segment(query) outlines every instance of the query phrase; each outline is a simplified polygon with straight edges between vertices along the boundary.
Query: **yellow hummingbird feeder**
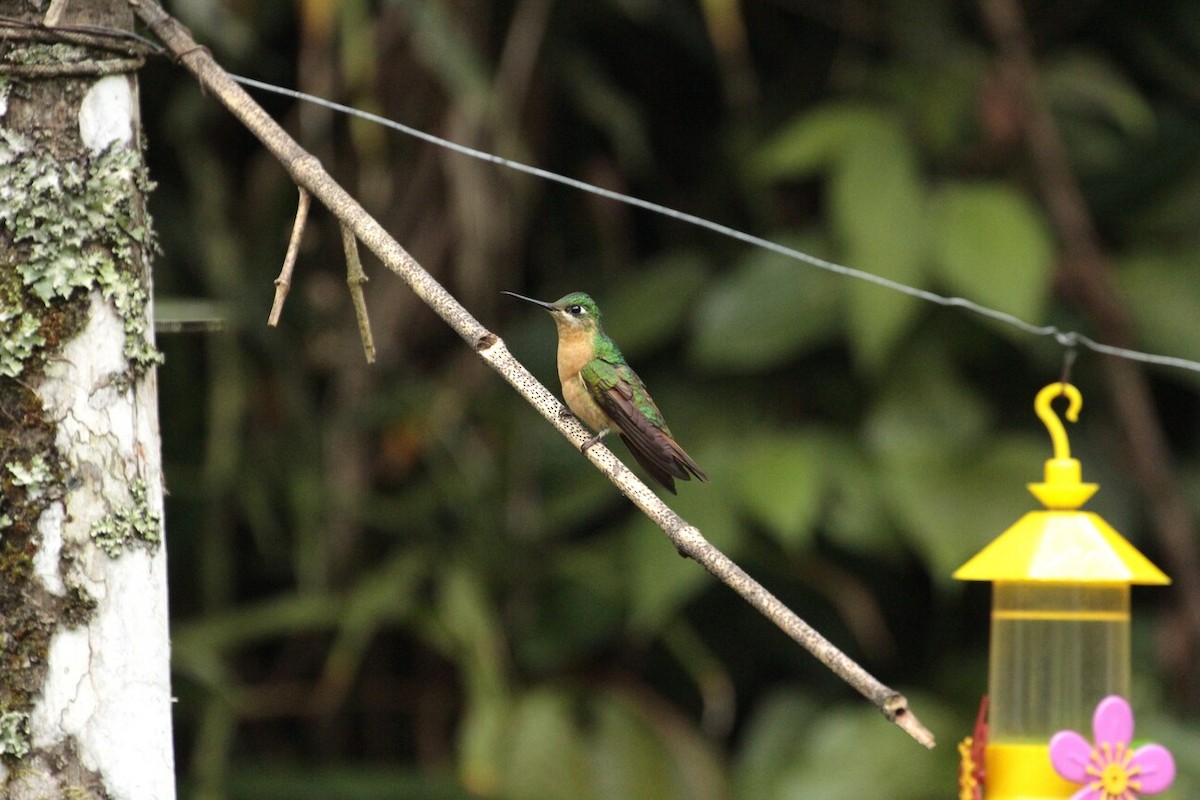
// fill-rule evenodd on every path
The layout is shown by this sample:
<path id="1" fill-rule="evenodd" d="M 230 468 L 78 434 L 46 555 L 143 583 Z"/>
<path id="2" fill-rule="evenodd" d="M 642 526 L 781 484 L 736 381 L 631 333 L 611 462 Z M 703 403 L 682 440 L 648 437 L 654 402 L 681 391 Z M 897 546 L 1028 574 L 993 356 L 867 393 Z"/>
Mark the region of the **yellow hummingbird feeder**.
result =
<path id="1" fill-rule="evenodd" d="M 1081 482 L 1081 462 L 1071 457 L 1065 428 L 1050 404 L 1063 395 L 1069 402 L 1066 417 L 1074 423 L 1082 405 L 1081 393 L 1071 384 L 1055 383 L 1041 389 L 1033 405 L 1053 441 L 1054 457 L 1045 463 L 1045 481 L 1027 486 L 1046 509 L 1028 513 L 954 573 L 955 579 L 993 581 L 986 746 L 973 756 L 984 763 L 964 766 L 963 797 L 980 797 L 984 800 L 1042 800 L 1071 797 L 1080 787 L 1062 778 L 1052 766 L 1049 754 L 1051 737 L 1060 730 L 1088 730 L 1098 703 L 1111 695 L 1130 696 L 1130 584 L 1168 584 L 1170 579 L 1095 513 L 1078 510 L 1099 487 Z M 972 761 L 972 753 L 964 748 L 964 762 Z"/>

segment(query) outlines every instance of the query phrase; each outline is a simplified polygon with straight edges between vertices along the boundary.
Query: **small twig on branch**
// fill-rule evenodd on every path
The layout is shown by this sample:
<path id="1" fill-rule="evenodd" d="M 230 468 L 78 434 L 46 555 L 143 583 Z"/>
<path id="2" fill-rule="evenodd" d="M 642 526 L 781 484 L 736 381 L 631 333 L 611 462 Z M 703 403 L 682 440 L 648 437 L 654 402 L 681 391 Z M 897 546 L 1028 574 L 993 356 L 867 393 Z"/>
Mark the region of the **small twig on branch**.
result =
<path id="1" fill-rule="evenodd" d="M 311 201 L 310 193 L 302 186 L 298 185 L 299 197 L 295 220 L 284 262 L 279 275 L 274 282 L 276 287 L 274 299 L 268 322 L 269 327 L 277 327 L 284 302 L 290 290 L 292 276 L 304 230 Z"/>
<path id="2" fill-rule="evenodd" d="M 140 18 L 199 80 L 204 89 L 220 100 L 278 159 L 296 183 L 320 200 L 384 265 L 404 280 L 412 290 L 555 427 L 578 447 L 592 437 L 589 431 L 510 353 L 502 340 L 479 323 L 451 294 L 428 273 L 350 195 L 217 64 L 207 50 L 198 47 L 186 29 L 152 0 L 128 0 Z M 926 747 L 934 747 L 934 737 L 908 708 L 906 697 L 881 683 L 800 618 L 704 538 L 701 532 L 670 509 L 602 444 L 587 449 L 586 456 L 627 497 L 665 532 L 681 554 L 692 557 L 875 705 L 886 717 Z"/>
<path id="3" fill-rule="evenodd" d="M 341 229 L 347 267 L 347 282 L 355 312 L 366 359 L 368 364 L 374 364 L 376 352 L 362 287 L 368 280 L 363 269 L 358 251 L 357 238 L 350 228 L 342 224 Z"/>
<path id="4" fill-rule="evenodd" d="M 48 9 L 43 19 L 43 25 L 50 27 L 57 26 L 61 20 L 66 10 L 69 0 L 52 0 Z"/>

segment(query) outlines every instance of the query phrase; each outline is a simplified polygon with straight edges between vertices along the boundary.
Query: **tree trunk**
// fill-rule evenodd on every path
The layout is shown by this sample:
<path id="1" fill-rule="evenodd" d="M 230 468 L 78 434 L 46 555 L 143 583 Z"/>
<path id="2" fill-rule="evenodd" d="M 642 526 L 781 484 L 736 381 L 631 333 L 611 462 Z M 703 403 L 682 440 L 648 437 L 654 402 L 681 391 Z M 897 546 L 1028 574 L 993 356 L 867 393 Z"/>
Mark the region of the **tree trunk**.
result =
<path id="1" fill-rule="evenodd" d="M 133 20 L 125 0 L 79 0 L 45 3 L 0 0 L 0 14 L 59 27 L 5 28 L 0 43 L 0 797 L 16 800 L 51 797 L 168 800 L 174 796 L 165 553 L 162 544 L 162 482 L 155 370 L 160 358 L 153 342 L 148 265 L 153 243 L 144 206 L 146 188 L 137 107 L 136 60 L 122 39 L 80 37 L 70 29 L 78 24 L 131 30 Z"/>

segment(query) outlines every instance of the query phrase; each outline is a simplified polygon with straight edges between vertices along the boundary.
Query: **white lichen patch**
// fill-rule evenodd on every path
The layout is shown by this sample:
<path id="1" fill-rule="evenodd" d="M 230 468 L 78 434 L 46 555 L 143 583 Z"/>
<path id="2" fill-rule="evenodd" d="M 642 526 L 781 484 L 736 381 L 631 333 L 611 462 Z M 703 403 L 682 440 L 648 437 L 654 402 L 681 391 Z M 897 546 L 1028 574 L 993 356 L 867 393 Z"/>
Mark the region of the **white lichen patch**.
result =
<path id="1" fill-rule="evenodd" d="M 59 564 L 62 551 L 62 533 L 65 520 L 65 508 L 62 502 L 54 502 L 39 516 L 38 529 L 41 540 L 41 545 L 33 557 L 34 573 L 50 593 L 60 597 L 66 594 L 66 588 L 63 582 Z"/>
<path id="2" fill-rule="evenodd" d="M 85 146 L 94 153 L 100 153 L 112 144 L 130 145 L 133 140 L 134 116 L 135 105 L 129 79 L 123 75 L 110 75 L 102 78 L 92 85 L 82 101 L 79 114 L 79 125 L 81 138 Z"/>

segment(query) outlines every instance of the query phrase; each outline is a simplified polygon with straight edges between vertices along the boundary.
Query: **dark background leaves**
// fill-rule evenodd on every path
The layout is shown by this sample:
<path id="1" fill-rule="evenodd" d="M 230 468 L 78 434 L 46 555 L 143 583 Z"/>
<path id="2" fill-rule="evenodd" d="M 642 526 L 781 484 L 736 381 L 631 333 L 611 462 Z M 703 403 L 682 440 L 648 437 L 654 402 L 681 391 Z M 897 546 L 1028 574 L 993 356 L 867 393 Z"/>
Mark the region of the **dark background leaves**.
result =
<path id="1" fill-rule="evenodd" d="M 817 270 L 680 223 L 470 160 L 327 111 L 262 94 L 260 101 L 544 380 L 556 389 L 551 322 L 497 292 L 507 288 L 545 298 L 587 289 L 711 484 L 683 486 L 675 507 L 813 624 L 908 696 L 941 745 L 927 755 L 703 572 L 646 522 L 395 279 L 368 258 L 368 295 L 380 363 L 364 365 L 346 292 L 337 226 L 315 211 L 280 329 L 264 326 L 296 199 L 283 171 L 179 69 L 158 61 L 141 77 L 162 255 L 155 271 L 160 313 L 183 313 L 178 298 L 202 298 L 228 321 L 226 333 L 161 337 L 168 360 L 161 372 L 182 796 L 199 798 L 556 797 L 862 797 L 925 798 L 954 792 L 955 741 L 968 734 L 986 679 L 987 587 L 955 585 L 948 574 L 1034 504 L 1022 485 L 1039 478 L 1050 445 L 1030 406 L 1037 389 L 1058 378 L 1063 354 L 1055 343 Z M 348 103 L 479 148 L 652 200 L 922 288 L 963 295 L 1030 320 L 1095 332 L 1085 311 L 1055 290 L 1062 245 L 1041 201 L 979 10 L 972 3 L 775 0 L 722 1 L 210 3 L 175 9 L 230 70 Z M 1026 4 L 1045 97 L 1064 136 L 1141 347 L 1198 359 L 1196 265 L 1200 259 L 1199 8 L 1177 1 Z M 1195 635 L 1178 608 L 1179 589 L 1135 591 L 1134 653 L 1139 732 L 1173 746 L 1182 768 L 1177 797 L 1197 788 Z M 1097 356 L 1082 352 L 1073 375 L 1087 402 L 1070 442 L 1101 491 L 1091 506 L 1171 573 L 1148 501 L 1137 485 Z M 1177 462 L 1173 477 L 1196 505 L 1200 468 L 1195 374 L 1153 369 L 1152 391 Z"/>

